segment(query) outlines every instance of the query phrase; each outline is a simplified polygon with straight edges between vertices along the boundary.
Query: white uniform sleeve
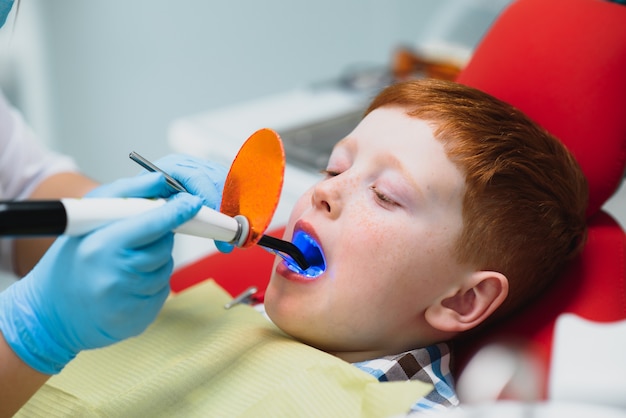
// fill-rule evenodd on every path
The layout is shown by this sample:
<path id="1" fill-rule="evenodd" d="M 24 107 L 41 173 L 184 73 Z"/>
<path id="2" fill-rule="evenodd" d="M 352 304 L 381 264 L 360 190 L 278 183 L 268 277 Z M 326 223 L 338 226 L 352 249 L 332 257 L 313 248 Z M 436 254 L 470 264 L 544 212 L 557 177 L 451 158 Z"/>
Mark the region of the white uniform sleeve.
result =
<path id="1" fill-rule="evenodd" d="M 27 198 L 42 180 L 56 173 L 63 172 L 77 172 L 77 167 L 74 161 L 70 158 L 48 150 L 39 142 L 31 130 L 25 123 L 20 113 L 9 104 L 0 92 L 0 200 L 14 200 Z M 11 239 L 1 238 L 0 243 L 0 269 L 12 271 Z"/>
<path id="2" fill-rule="evenodd" d="M 7 103 L 4 97 L 0 95 L 0 198 L 5 199 L 22 199 L 27 197 L 42 180 L 53 174 L 61 172 L 78 171 L 75 162 L 70 158 L 48 150 L 36 139 L 31 130 L 25 123 L 21 115 Z"/>

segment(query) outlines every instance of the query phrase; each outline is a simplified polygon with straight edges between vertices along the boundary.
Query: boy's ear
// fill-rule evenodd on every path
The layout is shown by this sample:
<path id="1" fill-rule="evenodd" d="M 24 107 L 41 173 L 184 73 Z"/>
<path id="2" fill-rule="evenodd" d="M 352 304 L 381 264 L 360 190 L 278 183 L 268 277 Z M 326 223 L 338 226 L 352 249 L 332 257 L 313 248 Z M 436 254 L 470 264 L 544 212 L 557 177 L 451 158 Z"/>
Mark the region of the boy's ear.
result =
<path id="1" fill-rule="evenodd" d="M 503 302 L 507 296 L 509 287 L 507 278 L 503 274 L 492 271 L 477 271 L 472 274 L 453 295 L 448 296 L 428 307 L 425 314 L 426 320 L 433 328 L 446 332 L 462 332 L 476 327 L 492 314 Z"/>

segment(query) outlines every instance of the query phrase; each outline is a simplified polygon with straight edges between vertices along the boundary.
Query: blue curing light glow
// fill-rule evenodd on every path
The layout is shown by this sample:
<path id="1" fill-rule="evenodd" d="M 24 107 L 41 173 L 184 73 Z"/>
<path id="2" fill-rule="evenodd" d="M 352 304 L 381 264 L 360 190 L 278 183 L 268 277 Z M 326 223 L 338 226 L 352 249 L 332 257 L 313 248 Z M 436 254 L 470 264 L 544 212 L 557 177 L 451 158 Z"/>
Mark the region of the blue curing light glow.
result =
<path id="1" fill-rule="evenodd" d="M 304 255 L 307 261 L 310 265 L 307 269 L 303 270 L 294 262 L 292 263 L 286 263 L 289 269 L 299 274 L 309 278 L 317 278 L 326 271 L 326 262 L 322 251 L 318 243 L 308 234 L 302 231 L 297 231 L 293 238 L 293 243 Z"/>

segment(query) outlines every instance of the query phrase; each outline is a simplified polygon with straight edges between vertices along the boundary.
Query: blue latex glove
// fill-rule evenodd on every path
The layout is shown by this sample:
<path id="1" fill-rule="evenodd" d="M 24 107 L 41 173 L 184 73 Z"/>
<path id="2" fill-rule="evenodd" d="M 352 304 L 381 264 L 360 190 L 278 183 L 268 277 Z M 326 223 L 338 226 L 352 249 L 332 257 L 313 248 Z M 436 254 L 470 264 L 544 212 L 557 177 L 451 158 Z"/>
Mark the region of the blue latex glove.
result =
<path id="1" fill-rule="evenodd" d="M 27 276 L 12 285 L 0 295 L 0 329 L 8 343 L 19 357 L 32 368 L 46 374 L 58 373 L 80 350 L 102 347 L 141 333 L 156 317 L 169 293 L 169 281 L 173 268 L 173 230 L 193 217 L 203 205 L 200 198 L 181 192 L 163 206 L 136 216 L 114 222 L 82 237 L 60 237 Z M 107 197 L 159 197 L 169 193 L 167 184 L 161 174 L 152 174 L 115 182 L 97 189 L 92 195 Z"/>
<path id="2" fill-rule="evenodd" d="M 219 210 L 221 204 L 222 194 L 226 177 L 228 172 L 227 168 L 217 163 L 182 154 L 171 154 L 155 162 L 155 165 L 173 177 L 181 183 L 189 193 L 196 195 L 202 198 L 205 205 L 215 210 Z M 215 241 L 215 244 L 219 251 L 225 253 L 231 252 L 234 246 L 226 242 Z M 175 193 L 174 189 L 170 188 L 171 192 Z"/>
<path id="3" fill-rule="evenodd" d="M 6 21 L 7 17 L 11 10 L 14 2 L 13 0 L 0 0 L 0 27 L 2 27 Z"/>

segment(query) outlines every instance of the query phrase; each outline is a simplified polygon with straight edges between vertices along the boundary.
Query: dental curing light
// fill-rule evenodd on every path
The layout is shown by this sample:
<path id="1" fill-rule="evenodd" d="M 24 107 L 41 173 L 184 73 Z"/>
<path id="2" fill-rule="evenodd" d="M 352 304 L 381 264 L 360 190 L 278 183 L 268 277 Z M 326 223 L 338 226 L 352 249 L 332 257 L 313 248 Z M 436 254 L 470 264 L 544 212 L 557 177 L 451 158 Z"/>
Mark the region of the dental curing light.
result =
<path id="1" fill-rule="evenodd" d="M 175 230 L 175 232 L 227 242 L 243 248 L 258 244 L 303 269 L 309 268 L 309 264 L 301 251 L 292 243 L 263 234 L 269 225 L 278 204 L 284 176 L 285 158 L 281 140 L 277 133 L 269 129 L 261 129 L 250 136 L 238 152 L 226 178 L 220 212 L 203 207 L 195 217 Z M 115 220 L 142 213 L 166 203 L 164 199 L 118 198 L 68 198 L 54 201 L 12 201 L 0 202 L 0 235 L 9 236 L 82 235 Z M 170 186 L 179 191 L 185 191 L 184 187 L 172 177 L 133 151 L 129 157 L 148 170 L 162 172 Z"/>

